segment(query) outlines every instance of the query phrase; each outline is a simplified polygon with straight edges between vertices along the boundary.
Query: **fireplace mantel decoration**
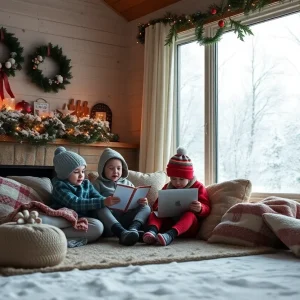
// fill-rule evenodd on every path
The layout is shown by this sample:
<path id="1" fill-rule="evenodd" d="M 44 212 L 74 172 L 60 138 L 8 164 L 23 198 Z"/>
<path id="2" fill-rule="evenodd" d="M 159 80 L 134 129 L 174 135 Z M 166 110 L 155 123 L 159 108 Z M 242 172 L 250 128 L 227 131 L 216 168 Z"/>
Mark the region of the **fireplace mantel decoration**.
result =
<path id="1" fill-rule="evenodd" d="M 24 114 L 18 111 L 6 110 L 5 108 L 0 111 L 0 135 L 4 135 L 13 137 L 21 142 L 27 142 L 36 145 L 43 145 L 58 139 L 64 139 L 77 144 L 88 144 L 96 142 L 118 142 L 119 138 L 117 134 L 111 133 L 107 122 L 99 120 L 86 118 L 78 118 L 72 115 L 64 116 L 60 113 L 55 113 L 53 117 L 48 116 L 44 117 L 36 116 L 29 114 Z"/>

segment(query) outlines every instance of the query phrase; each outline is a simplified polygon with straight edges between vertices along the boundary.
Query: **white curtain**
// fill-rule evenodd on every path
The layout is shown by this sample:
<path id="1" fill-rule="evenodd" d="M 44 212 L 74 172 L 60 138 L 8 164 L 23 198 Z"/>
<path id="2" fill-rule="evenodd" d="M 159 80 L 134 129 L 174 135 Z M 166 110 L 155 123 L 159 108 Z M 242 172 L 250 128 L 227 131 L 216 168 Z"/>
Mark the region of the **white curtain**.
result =
<path id="1" fill-rule="evenodd" d="M 174 101 L 174 43 L 169 46 L 165 46 L 165 40 L 171 27 L 158 22 L 156 25 L 147 27 L 145 37 L 144 70 L 143 95 L 142 120 L 140 146 L 139 171 L 146 173 L 165 170 L 170 157 L 175 154 L 176 146 L 176 104 Z"/>

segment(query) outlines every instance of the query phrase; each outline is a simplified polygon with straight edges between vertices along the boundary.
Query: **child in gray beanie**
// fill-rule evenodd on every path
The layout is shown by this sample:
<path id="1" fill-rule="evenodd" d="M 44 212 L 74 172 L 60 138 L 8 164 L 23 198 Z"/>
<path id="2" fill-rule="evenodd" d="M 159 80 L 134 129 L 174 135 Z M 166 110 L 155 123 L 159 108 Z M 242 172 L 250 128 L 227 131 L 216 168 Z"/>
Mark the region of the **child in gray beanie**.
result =
<path id="1" fill-rule="evenodd" d="M 92 217 L 97 209 L 101 209 L 107 205 L 112 205 L 118 202 L 120 200 L 115 197 L 104 197 L 98 193 L 89 180 L 85 179 L 85 169 L 87 164 L 83 157 L 76 153 L 71 151 L 67 151 L 65 147 L 60 146 L 55 151 L 53 161 L 56 176 L 52 181 L 53 186 L 52 197 L 52 208 L 57 209 L 65 207 L 74 210 L 81 217 L 86 217 L 88 221 L 88 231 L 86 232 L 79 231 L 73 228 L 69 222 L 62 218 L 56 218 L 45 216 L 41 216 L 43 223 L 54 225 L 62 229 L 68 239 L 81 238 L 86 238 L 88 242 L 92 242 L 98 239 L 103 234 L 103 226 L 102 222 Z"/>
<path id="2" fill-rule="evenodd" d="M 142 230 L 146 222 L 151 211 L 150 206 L 149 208 L 147 198 L 142 198 L 138 200 L 139 205 L 136 209 L 131 209 L 125 212 L 110 209 L 106 207 L 97 211 L 98 218 L 104 223 L 104 236 L 110 236 L 114 235 L 118 237 L 121 244 L 130 245 L 134 245 L 139 239 L 142 240 L 143 231 Z M 94 187 L 104 196 L 108 197 L 114 194 L 117 184 L 133 186 L 133 184 L 127 179 L 128 175 L 128 167 L 126 162 L 122 155 L 113 149 L 106 148 L 100 157 L 98 167 L 98 171 L 99 177 L 95 180 L 93 182 Z"/>

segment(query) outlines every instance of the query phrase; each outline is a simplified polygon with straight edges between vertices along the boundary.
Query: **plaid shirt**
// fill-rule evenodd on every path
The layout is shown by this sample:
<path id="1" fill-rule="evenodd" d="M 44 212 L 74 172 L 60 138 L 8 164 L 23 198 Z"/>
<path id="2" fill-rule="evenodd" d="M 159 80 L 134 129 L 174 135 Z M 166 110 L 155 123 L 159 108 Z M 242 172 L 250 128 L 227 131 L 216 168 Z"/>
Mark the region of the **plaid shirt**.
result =
<path id="1" fill-rule="evenodd" d="M 99 209 L 105 207 L 104 202 L 105 197 L 100 194 L 87 179 L 83 181 L 81 185 L 75 186 L 68 182 L 68 180 L 61 180 L 54 178 L 53 180 L 52 203 L 51 207 L 57 209 L 64 207 L 72 209 L 81 215 L 86 215 L 88 211 Z"/>

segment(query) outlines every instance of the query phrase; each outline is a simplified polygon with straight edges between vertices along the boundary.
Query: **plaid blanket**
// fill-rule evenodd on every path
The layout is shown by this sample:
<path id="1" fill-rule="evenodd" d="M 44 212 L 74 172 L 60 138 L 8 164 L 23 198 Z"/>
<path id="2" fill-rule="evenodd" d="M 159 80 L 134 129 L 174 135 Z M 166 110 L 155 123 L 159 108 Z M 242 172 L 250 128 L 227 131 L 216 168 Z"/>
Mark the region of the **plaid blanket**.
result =
<path id="1" fill-rule="evenodd" d="M 217 242 L 248 246 L 261 246 L 282 247 L 282 242 L 288 246 L 283 234 L 283 231 L 295 234 L 295 225 L 290 224 L 296 224 L 297 230 L 299 227 L 297 244 L 298 242 L 300 245 L 300 203 L 293 200 L 273 196 L 256 203 L 240 203 L 233 206 L 224 214 L 220 222 L 213 231 L 211 236 L 208 240 L 208 242 Z"/>
<path id="2" fill-rule="evenodd" d="M 39 195 L 31 188 L 27 186 L 8 178 L 0 177 L 0 224 L 8 222 L 14 221 L 17 213 L 25 209 L 30 210 L 36 210 L 45 214 L 49 216 L 58 217 L 64 218 L 71 223 L 74 228 L 78 230 L 87 231 L 88 227 L 88 222 L 86 218 L 78 218 L 78 214 L 74 210 L 66 208 L 62 208 L 57 210 L 51 208 L 45 204 L 41 202 Z"/>

